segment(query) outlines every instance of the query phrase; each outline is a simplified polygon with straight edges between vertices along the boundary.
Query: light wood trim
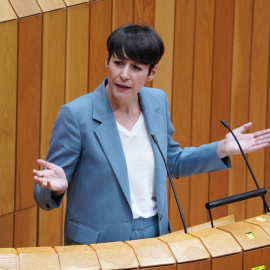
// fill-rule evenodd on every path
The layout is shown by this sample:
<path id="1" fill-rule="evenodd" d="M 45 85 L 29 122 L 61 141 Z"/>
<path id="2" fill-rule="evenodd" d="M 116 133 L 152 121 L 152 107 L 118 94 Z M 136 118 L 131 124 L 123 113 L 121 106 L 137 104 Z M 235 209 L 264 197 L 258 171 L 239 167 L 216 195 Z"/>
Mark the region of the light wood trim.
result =
<path id="1" fill-rule="evenodd" d="M 67 270 L 72 268 L 72 270 L 76 264 L 76 268 L 81 269 L 88 269 L 97 270 L 101 269 L 96 253 L 92 248 L 86 245 L 77 245 L 73 246 L 58 246 L 54 247 L 58 254 L 59 259 L 61 267 L 61 270 Z"/>
<path id="2" fill-rule="evenodd" d="M 59 9 L 65 8 L 66 6 L 64 2 L 62 1 L 64 0 L 36 0 L 38 3 L 42 11 L 45 12 L 53 11 Z"/>
<path id="3" fill-rule="evenodd" d="M 89 3 L 89 0 L 63 0 L 67 7 L 71 7 L 71 6 L 85 3 Z"/>
<path id="4" fill-rule="evenodd" d="M 17 19 L 16 13 L 14 11 L 9 1 L 7 0 L 0 0 L 1 9 L 0 12 L 0 23 L 3 22 Z"/>
<path id="5" fill-rule="evenodd" d="M 231 233 L 241 246 L 244 251 L 255 249 L 259 247 L 268 246 L 270 245 L 270 238 L 263 229 L 256 225 L 242 221 L 234 223 L 228 224 L 224 226 L 219 227 L 218 229 Z M 247 234 L 248 234 L 250 233 L 252 234 L 250 235 L 255 237 L 249 238 Z"/>
<path id="6" fill-rule="evenodd" d="M 38 247 L 34 248 L 31 247 L 27 248 L 18 248 L 18 251 L 20 263 L 20 269 L 25 270 L 29 269 L 52 270 L 60 270 L 61 268 L 59 262 L 58 257 L 55 251 L 52 247 Z"/>
<path id="7" fill-rule="evenodd" d="M 137 268 L 138 266 L 138 262 L 134 253 L 134 252 L 131 247 L 122 242 L 111 242 L 113 243 L 96 244 L 92 244 L 91 247 L 96 251 L 101 267 L 101 269 L 128 269 Z"/>
<path id="8" fill-rule="evenodd" d="M 127 244 L 133 248 L 135 252 L 140 265 L 140 267 L 144 267 L 157 266 L 175 264 L 176 260 L 170 251 L 169 247 L 163 242 L 159 240 L 156 238 L 151 238 L 147 239 L 136 240 L 130 241 L 126 241 Z"/>
<path id="9" fill-rule="evenodd" d="M 200 231 L 196 231 L 189 234 L 199 238 L 204 244 L 208 250 L 212 258 L 213 257 L 217 257 L 240 253 L 242 250 L 240 246 L 235 240 L 232 236 L 232 235 L 216 228 L 208 228 L 210 229 L 205 229 Z"/>
<path id="10" fill-rule="evenodd" d="M 40 8 L 35 0 L 10 0 L 10 2 L 13 7 L 19 18 L 21 18 L 38 14 L 42 13 L 41 12 Z"/>
<path id="11" fill-rule="evenodd" d="M 176 232 L 174 233 L 173 233 L 158 237 L 158 239 L 159 239 L 166 243 L 170 248 L 173 254 L 176 259 L 177 263 L 182 263 L 192 261 L 194 261 L 210 259 L 209 253 L 208 252 L 200 240 L 194 237 L 189 234 L 186 234 L 182 232 Z"/>

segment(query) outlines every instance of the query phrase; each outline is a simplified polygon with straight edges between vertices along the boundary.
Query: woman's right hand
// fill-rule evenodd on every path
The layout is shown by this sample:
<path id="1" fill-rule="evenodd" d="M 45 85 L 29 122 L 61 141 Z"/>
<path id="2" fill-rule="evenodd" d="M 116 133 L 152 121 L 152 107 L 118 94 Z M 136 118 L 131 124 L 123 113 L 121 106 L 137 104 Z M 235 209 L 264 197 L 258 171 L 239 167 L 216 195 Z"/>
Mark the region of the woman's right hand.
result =
<path id="1" fill-rule="evenodd" d="M 37 162 L 41 167 L 45 167 L 48 169 L 44 170 L 38 170 L 34 169 L 33 171 L 34 175 L 34 181 L 42 188 L 46 188 L 52 191 L 55 196 L 59 196 L 63 194 L 66 190 L 68 186 L 68 183 L 64 170 L 60 167 L 54 164 L 38 158 Z"/>

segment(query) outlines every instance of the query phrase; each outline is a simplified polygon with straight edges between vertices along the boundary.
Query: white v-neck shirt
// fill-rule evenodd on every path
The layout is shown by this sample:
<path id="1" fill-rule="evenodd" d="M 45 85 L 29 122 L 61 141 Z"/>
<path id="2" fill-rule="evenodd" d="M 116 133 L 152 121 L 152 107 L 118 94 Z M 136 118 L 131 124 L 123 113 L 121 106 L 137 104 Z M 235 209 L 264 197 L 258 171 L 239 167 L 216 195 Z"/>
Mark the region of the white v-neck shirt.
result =
<path id="1" fill-rule="evenodd" d="M 149 135 L 144 120 L 142 112 L 139 118 L 131 130 L 127 129 L 117 122 L 117 124 L 126 160 L 129 182 L 130 191 L 133 215 L 133 219 L 141 217 L 147 218 L 157 214 L 157 210 L 155 186 L 155 166 L 154 157 Z"/>

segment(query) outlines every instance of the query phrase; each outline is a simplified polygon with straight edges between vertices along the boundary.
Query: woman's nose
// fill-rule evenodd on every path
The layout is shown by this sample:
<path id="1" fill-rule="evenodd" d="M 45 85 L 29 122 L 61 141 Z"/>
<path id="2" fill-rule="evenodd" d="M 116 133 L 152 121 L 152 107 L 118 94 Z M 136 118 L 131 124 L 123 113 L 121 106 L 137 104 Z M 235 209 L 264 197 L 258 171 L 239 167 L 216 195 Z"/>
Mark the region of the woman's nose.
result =
<path id="1" fill-rule="evenodd" d="M 121 74 L 121 78 L 124 80 L 125 80 L 129 79 L 130 73 L 129 67 L 128 66 L 124 66 L 126 67 L 123 67 Z"/>

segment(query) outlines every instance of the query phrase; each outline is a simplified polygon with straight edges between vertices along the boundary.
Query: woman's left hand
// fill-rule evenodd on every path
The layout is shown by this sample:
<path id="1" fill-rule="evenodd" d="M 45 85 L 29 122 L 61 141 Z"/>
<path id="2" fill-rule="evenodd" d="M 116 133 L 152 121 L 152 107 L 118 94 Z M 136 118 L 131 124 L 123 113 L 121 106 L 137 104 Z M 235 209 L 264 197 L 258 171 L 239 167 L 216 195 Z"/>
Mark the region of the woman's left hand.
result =
<path id="1" fill-rule="evenodd" d="M 244 153 L 247 153 L 255 151 L 269 146 L 270 140 L 270 129 L 267 129 L 259 131 L 253 133 L 249 133 L 243 134 L 245 132 L 249 129 L 251 128 L 252 124 L 253 123 L 249 122 L 233 130 L 233 132 L 238 140 L 242 148 Z M 217 149 L 219 157 L 222 158 L 226 156 L 240 154 L 241 152 L 238 145 L 233 136 L 230 132 L 225 137 L 218 145 L 218 149 Z"/>

